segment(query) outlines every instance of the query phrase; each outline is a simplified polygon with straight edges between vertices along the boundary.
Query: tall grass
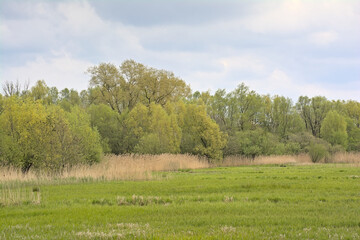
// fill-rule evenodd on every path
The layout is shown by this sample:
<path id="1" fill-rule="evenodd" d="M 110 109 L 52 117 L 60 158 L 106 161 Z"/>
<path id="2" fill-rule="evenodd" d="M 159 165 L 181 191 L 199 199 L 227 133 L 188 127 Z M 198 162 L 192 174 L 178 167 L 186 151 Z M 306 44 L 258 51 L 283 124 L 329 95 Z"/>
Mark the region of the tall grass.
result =
<path id="1" fill-rule="evenodd" d="M 326 162 L 333 163 L 346 163 L 351 164 L 354 166 L 360 166 L 360 153 L 348 152 L 338 152 L 329 157 L 326 161 Z"/>
<path id="2" fill-rule="evenodd" d="M 25 204 L 40 204 L 41 200 L 41 195 L 40 188 L 38 187 L 30 187 L 22 184 L 18 182 L 7 182 L 9 183 L 4 183 L 1 185 L 0 198 L 0 206 L 20 205 Z"/>
<path id="3" fill-rule="evenodd" d="M 256 159 L 247 158 L 243 156 L 231 156 L 225 157 L 223 161 L 219 166 L 230 166 L 253 165 L 276 164 L 285 164 L 289 163 L 298 164 L 312 164 L 311 157 L 307 154 L 300 154 L 298 155 L 293 155 L 271 156 L 261 156 L 254 158 Z M 323 160 L 323 162 L 330 163 L 342 163 L 351 164 L 354 166 L 360 166 L 360 153 L 355 153 L 339 152 L 334 154 L 328 158 Z"/>
<path id="4" fill-rule="evenodd" d="M 104 156 L 101 163 L 90 166 L 86 165 L 79 165 L 66 169 L 59 175 L 51 176 L 47 173 L 35 173 L 33 170 L 24 175 L 19 169 L 11 168 L 0 168 L 0 182 L 17 181 L 32 181 L 58 179 L 83 179 L 87 178 L 109 180 L 149 180 L 153 178 L 152 171 L 173 171 L 181 169 L 189 169 L 208 168 L 210 166 L 206 158 L 200 158 L 196 156 L 181 154 L 176 155 L 172 154 L 162 154 L 160 155 L 110 155 Z"/>
<path id="5" fill-rule="evenodd" d="M 11 168 L 0 168 L 0 182 L 21 181 L 37 181 L 42 180 L 47 181 L 55 179 L 65 180 L 68 179 L 86 179 L 119 180 L 149 180 L 154 178 L 153 171 L 174 171 L 182 169 L 193 169 L 215 167 L 209 163 L 206 158 L 200 158 L 196 156 L 180 154 L 162 154 L 160 155 L 108 155 L 104 157 L 101 163 L 90 166 L 86 165 L 75 166 L 67 169 L 59 175 L 51 176 L 47 173 L 42 173 L 31 171 L 24 175 L 19 169 Z M 253 165 L 276 164 L 285 164 L 289 163 L 296 164 L 312 164 L 310 158 L 306 153 L 301 155 L 265 156 L 260 156 L 253 159 L 240 156 L 231 156 L 225 157 L 223 161 L 216 166 L 230 166 Z M 336 153 L 326 160 L 326 162 L 337 163 L 348 163 L 354 166 L 360 166 L 360 153 Z"/>
<path id="6" fill-rule="evenodd" d="M 293 163 L 302 164 L 311 163 L 310 157 L 306 154 L 301 154 L 299 155 L 293 155 L 271 156 L 261 156 L 254 158 L 256 159 L 249 158 L 242 156 L 231 156 L 225 157 L 223 161 L 220 165 L 221 166 L 234 166 L 251 165 L 255 165 L 276 164 L 280 164 Z"/>

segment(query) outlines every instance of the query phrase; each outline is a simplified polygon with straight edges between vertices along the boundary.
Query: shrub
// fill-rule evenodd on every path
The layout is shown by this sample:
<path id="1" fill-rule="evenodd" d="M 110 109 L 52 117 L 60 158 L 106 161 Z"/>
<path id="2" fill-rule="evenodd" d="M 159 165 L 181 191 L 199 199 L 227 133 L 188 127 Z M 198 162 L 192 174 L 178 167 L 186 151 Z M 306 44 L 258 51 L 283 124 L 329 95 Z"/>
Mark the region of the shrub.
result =
<path id="1" fill-rule="evenodd" d="M 328 154 L 326 146 L 323 146 L 325 145 L 314 143 L 316 144 L 311 144 L 308 150 L 309 150 L 309 154 L 312 162 L 314 163 L 318 162 L 327 156 Z"/>

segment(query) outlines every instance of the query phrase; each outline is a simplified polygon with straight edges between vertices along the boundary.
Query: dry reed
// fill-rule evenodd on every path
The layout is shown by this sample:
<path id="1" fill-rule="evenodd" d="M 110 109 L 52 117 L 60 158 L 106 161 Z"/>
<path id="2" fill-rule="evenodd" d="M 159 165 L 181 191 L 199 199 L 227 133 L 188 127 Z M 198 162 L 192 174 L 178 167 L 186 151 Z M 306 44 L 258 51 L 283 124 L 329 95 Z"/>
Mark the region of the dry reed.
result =
<path id="1" fill-rule="evenodd" d="M 276 164 L 299 163 L 304 164 L 309 163 L 311 162 L 309 156 L 305 154 L 302 154 L 298 155 L 293 155 L 271 156 L 263 156 L 255 157 L 255 159 L 249 158 L 242 156 L 231 156 L 225 157 L 223 162 L 219 165 L 228 167 L 231 166 L 254 165 Z"/>
<path id="2" fill-rule="evenodd" d="M 60 175 L 55 176 L 56 179 L 91 179 L 114 180 L 149 180 L 154 178 L 153 171 L 175 171 L 181 169 L 194 169 L 214 167 L 204 158 L 200 158 L 196 156 L 181 154 L 176 155 L 172 154 L 162 154 L 160 155 L 108 155 L 104 157 L 101 163 L 90 166 L 85 165 L 81 166 L 75 166 L 66 170 Z M 312 164 L 310 158 L 306 153 L 294 156 L 290 155 L 278 156 L 260 156 L 253 159 L 240 156 L 229 156 L 224 159 L 222 163 L 217 164 L 217 166 L 230 166 L 253 165 L 276 164 Z M 10 168 L 0 168 L 0 182 L 19 181 L 36 181 L 43 180 L 48 181 L 55 178 L 46 174 L 36 173 L 32 171 L 26 174 L 21 173 L 20 169 Z M 360 167 L 360 153 L 336 153 L 326 161 L 333 163 L 348 163 L 354 166 Z"/>
<path id="3" fill-rule="evenodd" d="M 348 152 L 340 152 L 333 154 L 327 161 L 327 162 L 332 163 L 346 163 L 351 164 L 354 166 L 360 166 L 360 153 Z"/>
<path id="4" fill-rule="evenodd" d="M 80 179 L 90 178 L 92 179 L 115 180 L 148 180 L 153 178 L 152 171 L 173 171 L 181 169 L 191 169 L 206 168 L 211 167 L 205 158 L 200 158 L 196 156 L 181 154 L 176 155 L 172 154 L 162 154 L 160 155 L 110 155 L 104 156 L 101 163 L 90 166 L 86 165 L 74 166 L 65 170 L 62 174 L 55 177 L 58 179 L 67 179 L 71 178 Z M 24 181 L 47 180 L 54 179 L 47 174 L 36 173 L 32 171 L 24 175 L 19 169 L 11 168 L 2 168 L 0 171 L 0 182 L 13 181 Z"/>

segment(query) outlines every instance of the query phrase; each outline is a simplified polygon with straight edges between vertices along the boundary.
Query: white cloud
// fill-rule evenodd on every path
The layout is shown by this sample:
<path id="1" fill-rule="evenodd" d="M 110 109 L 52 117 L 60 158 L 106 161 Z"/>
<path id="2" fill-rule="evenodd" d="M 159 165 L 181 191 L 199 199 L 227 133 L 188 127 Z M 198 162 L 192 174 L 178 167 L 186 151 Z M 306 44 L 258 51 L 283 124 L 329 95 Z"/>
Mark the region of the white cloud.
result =
<path id="1" fill-rule="evenodd" d="M 61 89 L 66 88 L 74 88 L 80 90 L 86 89 L 88 85 L 89 77 L 84 74 L 87 68 L 93 65 L 92 63 L 74 58 L 73 59 L 69 53 L 56 53 L 54 56 L 46 58 L 39 56 L 33 61 L 28 62 L 22 66 L 9 68 L 2 76 L 2 79 L 10 81 L 18 80 L 20 82 L 24 82 L 29 81 L 32 86 L 38 80 L 45 80 L 48 86 L 55 86 Z"/>
<path id="2" fill-rule="evenodd" d="M 56 10 L 62 17 L 62 21 L 61 23 L 62 27 L 67 29 L 67 32 L 71 31 L 71 34 L 78 35 L 76 34 L 82 35 L 97 32 L 102 28 L 107 27 L 104 21 L 97 15 L 95 11 L 88 2 L 83 1 L 79 2 L 63 2 L 59 4 Z"/>
<path id="3" fill-rule="evenodd" d="M 245 55 L 243 56 L 236 56 L 224 58 L 222 58 L 218 61 L 224 66 L 226 72 L 233 70 L 237 70 L 248 71 L 253 72 L 259 74 L 264 72 L 266 67 L 263 62 L 264 61 L 254 56 L 249 55 Z"/>
<path id="4" fill-rule="evenodd" d="M 55 85 L 61 88 L 65 87 L 83 89 L 87 87 L 89 78 L 82 73 L 90 66 L 102 62 L 112 62 L 118 65 L 124 60 L 130 58 L 153 67 L 170 70 L 190 84 L 194 90 L 202 90 L 224 88 L 230 91 L 239 83 L 244 82 L 258 92 L 293 96 L 321 93 L 336 96 L 336 87 L 327 85 L 328 79 L 320 79 L 324 76 L 332 76 L 330 71 L 342 75 L 335 70 L 350 72 L 348 76 L 353 78 L 359 60 L 356 54 L 360 32 L 358 25 L 360 21 L 360 2 L 353 1 L 327 0 L 307 1 L 293 0 L 263 1 L 250 1 L 246 8 L 232 11 L 238 13 L 225 18 L 218 18 L 192 25 L 187 21 L 176 21 L 169 24 L 165 18 L 161 24 L 151 25 L 126 25 L 122 22 L 100 17 L 96 9 L 86 1 L 24 2 L 16 0 L 17 17 L 0 19 L 0 48 L 12 53 L 12 63 L 1 62 L 0 70 L 4 79 L 13 81 L 30 79 L 32 83 L 39 79 L 44 79 L 50 86 Z M 310 76 L 309 65 L 314 66 L 321 63 L 321 68 L 316 68 L 315 76 Z M 336 43 L 337 48 L 319 48 L 319 46 L 331 46 Z M 353 88 L 349 86 L 349 96 L 355 96 Z M 306 79 L 298 76 L 305 71 Z M 139 9 L 138 16 L 147 9 Z M 344 49 L 351 52 L 351 56 L 347 53 Z"/>
<path id="5" fill-rule="evenodd" d="M 359 101 L 360 91 L 360 81 L 356 82 L 347 83 L 347 84 L 342 83 L 334 84 L 322 84 L 314 82 L 308 82 L 299 80 L 297 76 L 292 76 L 282 70 L 278 69 L 274 69 L 273 71 L 269 73 L 267 77 L 263 78 L 256 79 L 248 79 L 243 81 L 251 88 L 261 94 L 281 95 L 283 96 L 292 98 L 296 102 L 299 96 L 306 96 L 310 97 L 319 96 L 324 96 L 330 100 L 347 99 L 351 99 Z"/>
<path id="6" fill-rule="evenodd" d="M 242 23 L 246 29 L 260 33 L 281 32 L 292 32 L 307 31 L 316 28 L 321 28 L 326 27 L 332 29 L 356 30 L 360 19 L 359 11 L 360 5 L 358 1 L 324 0 L 313 1 L 295 0 L 283 0 L 281 1 L 262 1 L 255 5 L 251 14 L 243 19 Z"/>
<path id="7" fill-rule="evenodd" d="M 310 42 L 320 46 L 327 46 L 337 41 L 339 37 L 338 36 L 337 32 L 333 31 L 326 31 L 324 32 L 320 32 L 314 33 L 309 36 L 309 40 Z"/>

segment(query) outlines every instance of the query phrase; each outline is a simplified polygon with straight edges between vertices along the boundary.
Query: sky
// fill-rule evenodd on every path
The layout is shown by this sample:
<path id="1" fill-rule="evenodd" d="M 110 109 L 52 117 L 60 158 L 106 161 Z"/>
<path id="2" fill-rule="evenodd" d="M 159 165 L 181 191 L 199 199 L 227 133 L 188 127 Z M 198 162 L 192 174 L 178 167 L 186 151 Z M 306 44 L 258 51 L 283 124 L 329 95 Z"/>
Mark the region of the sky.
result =
<path id="1" fill-rule="evenodd" d="M 191 0 L 131 0 L 96 0 L 80 1 L 0 0 L 0 80 L 2 84 L 6 81 L 35 84 L 37 80 L 45 80 L 48 86 L 55 86 L 60 90 L 66 87 L 79 90 L 88 89 L 90 76 L 85 72 L 88 68 L 103 62 L 109 62 L 119 66 L 124 60 L 131 59 L 151 67 L 171 71 L 190 85 L 193 91 L 205 91 L 209 90 L 213 93 L 218 89 L 233 90 L 242 82 L 260 94 L 280 95 L 292 98 L 295 102 L 299 96 L 324 96 L 330 99 L 355 100 L 360 101 L 360 0 Z"/>

